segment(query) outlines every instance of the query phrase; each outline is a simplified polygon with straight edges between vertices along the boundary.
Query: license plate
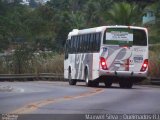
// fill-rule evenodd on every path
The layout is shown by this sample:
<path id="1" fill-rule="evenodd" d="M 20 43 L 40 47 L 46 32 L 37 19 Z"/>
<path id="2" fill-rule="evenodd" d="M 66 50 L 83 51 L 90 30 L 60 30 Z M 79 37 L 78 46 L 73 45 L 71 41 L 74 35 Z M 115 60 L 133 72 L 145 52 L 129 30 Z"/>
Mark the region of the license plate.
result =
<path id="1" fill-rule="evenodd" d="M 139 63 L 143 62 L 143 57 L 134 57 L 134 61 L 135 63 Z"/>

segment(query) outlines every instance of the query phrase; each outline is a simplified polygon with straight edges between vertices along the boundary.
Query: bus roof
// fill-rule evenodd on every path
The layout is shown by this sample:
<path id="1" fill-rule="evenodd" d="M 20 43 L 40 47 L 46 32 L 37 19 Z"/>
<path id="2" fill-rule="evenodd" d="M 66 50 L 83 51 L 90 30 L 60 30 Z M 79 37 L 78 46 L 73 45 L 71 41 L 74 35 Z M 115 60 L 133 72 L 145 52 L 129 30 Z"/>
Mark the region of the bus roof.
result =
<path id="1" fill-rule="evenodd" d="M 110 26 L 103 26 L 91 28 L 79 30 L 77 29 L 73 29 L 68 35 L 69 38 L 72 36 L 76 35 L 85 34 L 91 33 L 102 32 L 107 28 L 127 28 L 138 29 L 142 29 L 147 31 L 147 29 L 143 27 L 133 26 L 116 25 L 112 26 L 114 25 Z"/>

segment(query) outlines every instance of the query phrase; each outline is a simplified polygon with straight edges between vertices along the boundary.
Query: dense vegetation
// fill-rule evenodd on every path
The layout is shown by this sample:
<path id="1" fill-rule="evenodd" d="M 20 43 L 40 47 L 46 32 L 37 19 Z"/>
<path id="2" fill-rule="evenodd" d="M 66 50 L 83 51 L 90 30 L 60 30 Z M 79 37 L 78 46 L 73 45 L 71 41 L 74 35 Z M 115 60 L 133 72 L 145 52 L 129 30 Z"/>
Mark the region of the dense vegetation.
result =
<path id="1" fill-rule="evenodd" d="M 160 5 L 158 7 L 156 2 L 152 3 L 144 2 L 142 1 L 137 4 L 133 2 L 124 2 L 126 0 L 118 0 L 123 2 L 114 2 L 117 0 L 96 0 L 98 1 L 92 0 L 52 0 L 46 4 L 37 6 L 33 8 L 33 6 L 36 6 L 32 0 L 32 4 L 30 6 L 20 5 L 18 0 L 14 3 L 9 3 L 0 1 L 0 48 L 1 52 L 7 48 L 10 48 L 13 43 L 25 44 L 26 42 L 30 46 L 35 50 L 43 50 L 47 49 L 55 51 L 59 50 L 63 50 L 63 48 L 68 32 L 75 28 L 82 29 L 80 28 L 85 28 L 113 24 L 113 25 L 117 24 L 126 25 L 135 25 L 142 26 L 142 18 L 145 8 L 150 6 L 157 14 L 157 9 Z M 158 29 L 160 25 L 158 21 L 153 27 L 157 29 L 152 32 L 152 39 L 150 39 L 150 43 L 154 42 L 158 42 L 157 37 L 157 32 L 160 32 Z M 158 14 L 155 15 L 159 18 Z"/>
<path id="2" fill-rule="evenodd" d="M 15 49 L 14 56 L 10 57 L 14 60 L 7 62 L 5 57 L 5 60 L 0 59 L 0 63 L 4 64 L 4 60 L 7 67 L 4 67 L 1 73 L 7 73 L 7 71 L 10 73 L 36 72 L 35 68 L 31 67 L 26 70 L 22 70 L 30 64 L 33 64 L 30 66 L 34 66 L 33 63 L 37 63 L 42 57 L 38 58 L 36 62 L 31 60 L 35 60 L 35 55 L 32 54 L 38 52 L 48 50 L 54 52 L 53 54 L 58 53 L 63 53 L 64 46 L 67 36 L 68 32 L 75 28 L 78 29 L 106 25 L 133 25 L 142 26 L 142 17 L 146 9 L 150 9 L 154 10 L 157 20 L 155 24 L 147 26 L 149 30 L 150 35 L 149 43 L 158 43 L 160 38 L 158 35 L 160 34 L 160 23 L 157 21 L 160 19 L 160 15 L 158 10 L 160 7 L 160 1 L 151 2 L 144 0 L 137 1 L 135 0 L 51 0 L 44 5 L 38 5 L 32 0 L 29 6 L 19 4 L 20 0 L 17 0 L 13 3 L 2 2 L 2 0 L 0 0 L 0 52 L 4 52 L 6 50 L 10 50 Z M 47 57 L 48 60 L 53 58 L 51 57 Z M 52 71 L 43 71 L 46 72 L 54 72 Z M 44 64 L 42 61 L 38 62 Z"/>

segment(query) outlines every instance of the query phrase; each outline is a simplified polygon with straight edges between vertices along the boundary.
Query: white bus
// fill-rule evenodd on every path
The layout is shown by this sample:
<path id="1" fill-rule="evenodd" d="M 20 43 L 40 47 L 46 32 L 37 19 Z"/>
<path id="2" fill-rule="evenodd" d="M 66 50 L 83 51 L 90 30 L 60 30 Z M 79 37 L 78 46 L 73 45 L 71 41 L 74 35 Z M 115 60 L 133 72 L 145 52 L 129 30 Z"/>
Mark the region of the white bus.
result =
<path id="1" fill-rule="evenodd" d="M 64 78 L 68 80 L 70 85 L 76 85 L 76 81 L 85 81 L 87 86 L 98 86 L 100 82 L 104 83 L 106 87 L 110 87 L 113 82 L 118 82 L 121 88 L 132 88 L 133 83 L 141 81 L 147 77 L 148 67 L 148 34 L 147 29 L 142 27 L 128 26 L 102 26 L 100 27 L 90 28 L 81 30 L 75 29 L 68 34 L 68 38 L 66 42 L 65 49 L 64 72 Z"/>

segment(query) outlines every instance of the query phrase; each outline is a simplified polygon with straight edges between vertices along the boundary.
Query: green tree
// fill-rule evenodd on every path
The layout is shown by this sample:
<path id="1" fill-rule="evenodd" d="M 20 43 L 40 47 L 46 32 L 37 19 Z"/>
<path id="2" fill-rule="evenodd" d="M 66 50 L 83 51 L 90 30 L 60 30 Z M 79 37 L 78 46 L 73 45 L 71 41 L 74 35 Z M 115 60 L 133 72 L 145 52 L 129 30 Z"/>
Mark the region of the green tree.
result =
<path id="1" fill-rule="evenodd" d="M 101 18 L 102 20 L 102 17 L 100 13 L 100 10 L 101 6 L 99 1 L 97 1 L 89 0 L 85 6 L 85 11 L 84 9 L 86 22 L 87 27 L 94 27 L 98 25 L 98 26 L 102 23 Z"/>
<path id="2" fill-rule="evenodd" d="M 71 27 L 76 29 L 80 29 L 85 27 L 86 24 L 84 23 L 86 22 L 85 19 L 85 14 L 84 14 L 80 12 L 72 12 L 70 15 L 70 17 L 72 22 L 71 26 L 72 25 Z"/>
<path id="3" fill-rule="evenodd" d="M 84 0 L 80 1 L 81 0 L 76 1 L 70 0 L 50 0 L 52 1 L 48 2 L 46 6 L 48 6 L 54 13 L 52 16 L 50 23 L 51 21 L 54 25 L 53 30 L 55 34 L 55 38 L 54 43 L 53 45 L 55 49 L 59 51 L 59 50 L 62 51 L 69 32 L 73 29 L 76 28 L 80 28 L 84 27 L 85 22 L 84 17 L 84 16 L 83 12 L 80 12 L 81 7 L 77 7 L 79 8 L 76 8 L 79 2 L 82 7 L 83 5 Z"/>
<path id="4" fill-rule="evenodd" d="M 55 34 L 54 27 L 55 22 L 53 20 L 54 12 L 52 8 L 48 6 L 39 6 L 34 10 L 28 13 L 28 17 L 24 20 L 26 21 L 24 22 L 27 27 L 29 32 L 29 36 L 28 37 L 29 41 L 34 47 L 36 49 L 44 50 L 46 48 L 50 49 L 54 48 L 52 46 Z"/>
<path id="5" fill-rule="evenodd" d="M 8 35 L 9 37 L 8 26 L 7 28 L 9 21 L 9 19 L 5 16 L 7 11 L 7 6 L 5 2 L 1 1 L 0 2 L 0 43 L 1 41 L 0 47 L 0 51 L 2 51 L 8 47 Z"/>
<path id="6" fill-rule="evenodd" d="M 138 5 L 134 4 L 131 4 L 123 2 L 119 3 L 120 2 L 116 3 L 111 7 L 113 8 L 109 10 L 106 16 L 107 16 L 107 19 L 111 21 L 110 22 L 113 24 L 126 25 L 139 25 L 141 22 L 142 15 L 139 9 Z"/>

